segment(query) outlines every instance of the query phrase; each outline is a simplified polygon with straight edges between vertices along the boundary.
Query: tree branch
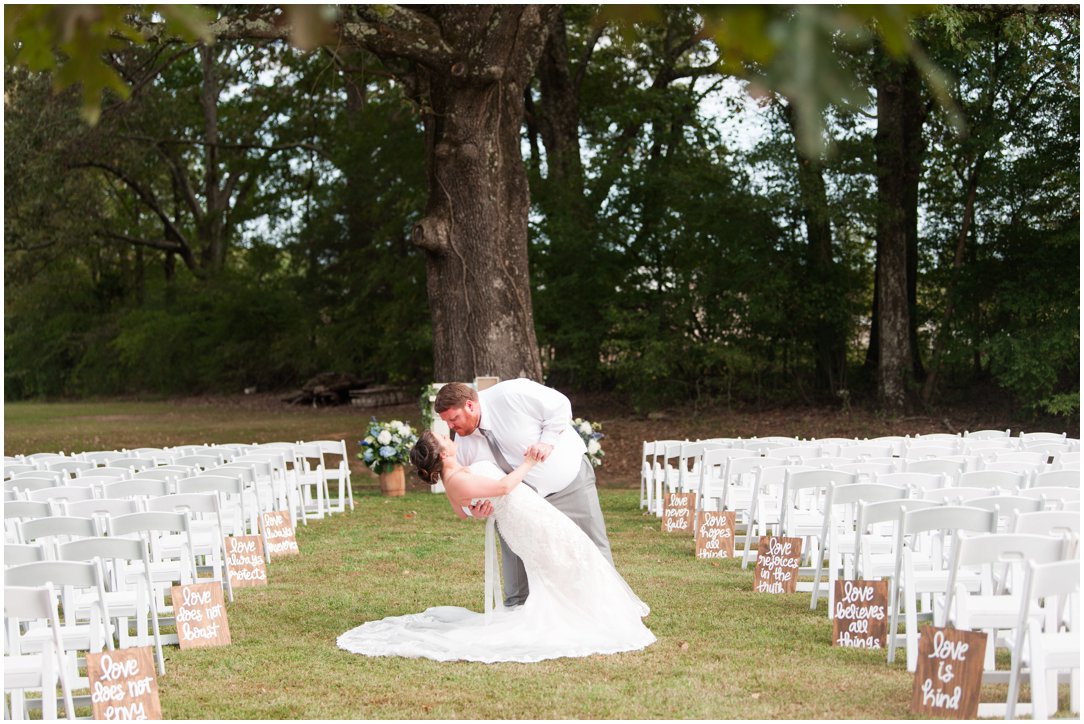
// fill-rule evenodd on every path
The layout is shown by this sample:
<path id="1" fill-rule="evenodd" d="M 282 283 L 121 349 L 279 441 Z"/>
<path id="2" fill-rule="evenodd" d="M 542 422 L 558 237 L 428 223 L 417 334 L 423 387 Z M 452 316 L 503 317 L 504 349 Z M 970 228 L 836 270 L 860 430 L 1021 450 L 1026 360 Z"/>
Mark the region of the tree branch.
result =
<path id="1" fill-rule="evenodd" d="M 117 178 L 131 188 L 143 202 L 163 223 L 167 229 L 175 235 L 179 242 L 184 239 L 184 235 L 177 227 L 161 207 L 153 193 L 144 187 L 140 183 L 120 169 L 99 161 L 70 164 L 69 168 L 97 168 L 103 170 Z"/>

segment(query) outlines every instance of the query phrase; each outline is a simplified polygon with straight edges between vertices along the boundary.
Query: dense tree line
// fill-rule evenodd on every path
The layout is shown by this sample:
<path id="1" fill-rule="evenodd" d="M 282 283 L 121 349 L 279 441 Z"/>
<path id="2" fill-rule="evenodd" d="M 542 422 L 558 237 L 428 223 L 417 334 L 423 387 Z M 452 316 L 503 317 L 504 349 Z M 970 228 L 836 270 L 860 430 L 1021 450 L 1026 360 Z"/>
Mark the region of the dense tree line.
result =
<path id="1" fill-rule="evenodd" d="M 674 5 L 641 18 L 613 17 L 587 6 L 503 9 L 483 19 L 469 9 L 386 17 L 359 7 L 356 23 L 382 24 L 382 41 L 290 47 L 274 29 L 258 42 L 248 16 L 218 23 L 219 42 L 154 42 L 111 50 L 103 56 L 131 96 L 107 92 L 95 126 L 83 123 L 77 89 L 53 93 L 53 76 L 9 61 L 5 69 L 5 397 L 285 388 L 325 369 L 353 372 L 374 381 L 422 385 L 436 375 L 527 374 L 566 388 L 618 390 L 641 405 L 726 399 L 803 400 L 877 398 L 888 407 L 937 402 L 945 393 L 991 383 L 1031 410 L 1067 414 L 1079 407 L 1079 19 L 1075 9 L 947 6 L 907 23 L 907 40 L 923 53 L 894 53 L 892 34 L 826 32 L 815 57 L 787 58 L 816 24 L 801 7 L 755 18 L 776 28 L 751 38 L 785 37 L 774 50 L 747 45 L 738 64 L 722 32 L 742 19 Z M 723 131 L 735 83 L 751 89 L 768 132 L 750 149 Z M 396 34 L 407 25 L 429 45 Z"/>

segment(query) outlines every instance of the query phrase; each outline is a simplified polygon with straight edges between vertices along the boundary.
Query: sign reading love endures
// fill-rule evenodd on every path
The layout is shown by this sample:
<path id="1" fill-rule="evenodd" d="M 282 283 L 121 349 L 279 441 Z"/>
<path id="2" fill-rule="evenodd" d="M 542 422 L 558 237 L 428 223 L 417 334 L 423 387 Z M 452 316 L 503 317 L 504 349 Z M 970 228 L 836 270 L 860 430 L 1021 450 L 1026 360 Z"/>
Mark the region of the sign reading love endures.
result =
<path id="1" fill-rule="evenodd" d="M 732 558 L 734 554 L 734 532 L 736 515 L 735 511 L 701 511 L 698 516 L 696 528 L 696 543 L 695 554 L 698 559 Z"/>
<path id="2" fill-rule="evenodd" d="M 662 521 L 662 531 L 667 533 L 674 532 L 682 532 L 689 533 L 693 527 L 693 516 L 695 505 L 695 492 L 669 493 L 664 496 L 664 507 Z"/>
<path id="3" fill-rule="evenodd" d="M 173 606 L 180 649 L 229 645 L 231 641 L 221 582 L 203 583 L 171 587 Z"/>
<path id="4" fill-rule="evenodd" d="M 926 625 L 920 632 L 918 661 L 914 680 L 911 711 L 921 714 L 961 719 L 973 719 L 977 717 L 987 637 L 985 633 Z"/>
<path id="5" fill-rule="evenodd" d="M 271 558 L 292 555 L 296 555 L 300 553 L 296 539 L 294 526 L 290 522 L 289 514 L 282 511 L 274 511 L 263 514 L 264 533 L 267 541 L 268 551 Z"/>
<path id="6" fill-rule="evenodd" d="M 98 653 L 87 653 L 86 662 L 94 720 L 158 720 L 162 718 L 158 686 L 151 647 L 112 650 Z"/>
<path id="7" fill-rule="evenodd" d="M 888 581 L 836 580 L 834 590 L 833 625 L 832 646 L 881 649 L 885 647 L 887 634 L 887 605 Z"/>
<path id="8" fill-rule="evenodd" d="M 229 536 L 225 538 L 226 549 L 225 553 L 229 570 L 230 581 L 232 588 L 266 586 L 268 582 L 266 564 L 263 555 L 262 542 L 259 536 L 254 535 L 246 536 Z"/>
<path id="9" fill-rule="evenodd" d="M 792 593 L 796 590 L 802 547 L 802 538 L 770 536 L 762 536 L 759 542 L 758 553 L 754 575 L 754 591 L 773 594 Z"/>

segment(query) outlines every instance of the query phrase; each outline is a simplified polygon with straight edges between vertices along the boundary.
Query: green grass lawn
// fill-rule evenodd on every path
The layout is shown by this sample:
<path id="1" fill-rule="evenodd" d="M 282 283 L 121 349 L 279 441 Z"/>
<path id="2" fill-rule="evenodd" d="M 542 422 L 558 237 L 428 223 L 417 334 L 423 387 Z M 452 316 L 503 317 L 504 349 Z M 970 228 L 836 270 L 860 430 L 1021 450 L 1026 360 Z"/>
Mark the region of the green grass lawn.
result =
<path id="1" fill-rule="evenodd" d="M 423 610 L 432 605 L 461 605 L 480 611 L 483 597 L 483 525 L 477 521 L 460 521 L 443 498 L 416 486 L 403 498 L 381 498 L 368 475 L 357 475 L 357 510 L 299 528 L 300 556 L 272 561 L 267 588 L 238 590 L 228 612 L 232 646 L 187 651 L 166 647 L 167 673 L 159 679 L 164 717 L 188 719 L 398 719 L 731 718 L 754 719 L 908 719 L 912 680 L 900 658 L 892 666 L 876 651 L 833 648 L 825 604 L 810 612 L 808 594 L 777 596 L 752 593 L 752 568 L 743 571 L 736 560 L 697 561 L 690 536 L 661 533 L 659 520 L 640 512 L 636 490 L 605 489 L 600 492 L 617 568 L 653 611 L 646 621 L 659 640 L 642 652 L 525 664 L 442 663 L 398 658 L 368 658 L 338 650 L 337 635 L 368 620 Z M 242 407 L 155 402 L 151 403 L 9 404 L 5 410 L 7 451 L 82 450 L 203 442 L 294 440 L 344 436 L 351 445 L 369 415 L 353 410 L 301 410 L 278 414 Z M 991 688 L 982 699 L 997 700 Z"/>

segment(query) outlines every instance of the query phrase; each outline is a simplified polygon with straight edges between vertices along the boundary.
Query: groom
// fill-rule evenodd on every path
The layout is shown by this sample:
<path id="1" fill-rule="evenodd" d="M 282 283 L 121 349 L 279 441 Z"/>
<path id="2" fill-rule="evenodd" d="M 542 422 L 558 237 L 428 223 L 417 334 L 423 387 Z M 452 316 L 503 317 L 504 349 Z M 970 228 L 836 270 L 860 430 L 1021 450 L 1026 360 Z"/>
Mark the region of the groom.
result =
<path id="1" fill-rule="evenodd" d="M 491 460 L 507 474 L 522 463 L 527 454 L 534 454 L 542 461 L 529 472 L 524 481 L 583 530 L 612 565 L 612 558 L 605 526 L 598 498 L 594 471 L 581 438 L 571 425 L 571 405 L 566 395 L 527 379 L 514 379 L 501 382 L 479 393 L 464 383 L 448 383 L 437 392 L 434 409 L 457 436 L 458 461 L 466 465 L 482 460 Z M 529 592 L 523 562 L 512 552 L 501 537 L 502 563 L 506 606 L 522 605 Z M 471 506 L 472 514 L 481 518 L 489 515 L 492 509 L 488 502 Z"/>

